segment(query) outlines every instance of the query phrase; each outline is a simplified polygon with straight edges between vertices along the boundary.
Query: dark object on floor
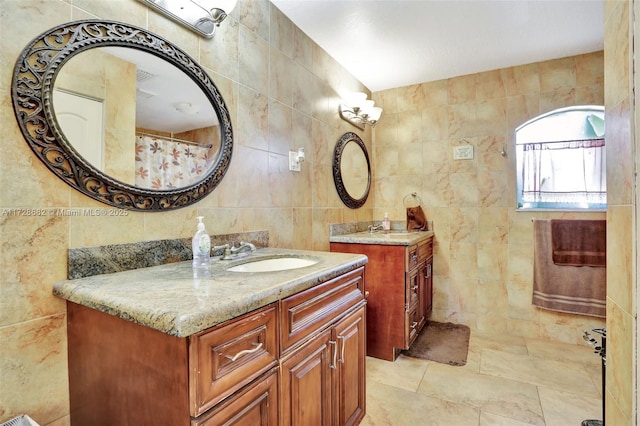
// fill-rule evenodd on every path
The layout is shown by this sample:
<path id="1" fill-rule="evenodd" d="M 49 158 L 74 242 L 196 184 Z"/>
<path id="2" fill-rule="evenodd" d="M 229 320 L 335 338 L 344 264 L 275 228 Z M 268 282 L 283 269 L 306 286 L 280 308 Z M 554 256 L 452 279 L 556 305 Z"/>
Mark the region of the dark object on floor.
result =
<path id="1" fill-rule="evenodd" d="M 605 402 L 606 388 L 606 328 L 595 328 L 591 330 L 601 336 L 601 342 L 600 346 L 595 339 L 591 337 L 591 335 L 588 331 L 584 331 L 583 338 L 588 344 L 594 348 L 594 353 L 598 354 L 601 358 L 602 374 L 601 381 L 602 379 L 602 416 L 603 420 L 584 420 L 581 424 L 581 426 L 605 426 L 606 412 Z"/>
<path id="2" fill-rule="evenodd" d="M 407 356 L 434 361 L 455 366 L 465 366 L 467 359 L 470 331 L 468 326 L 449 323 L 441 323 L 432 321 L 428 321 L 415 341 L 409 349 L 402 353 Z"/>

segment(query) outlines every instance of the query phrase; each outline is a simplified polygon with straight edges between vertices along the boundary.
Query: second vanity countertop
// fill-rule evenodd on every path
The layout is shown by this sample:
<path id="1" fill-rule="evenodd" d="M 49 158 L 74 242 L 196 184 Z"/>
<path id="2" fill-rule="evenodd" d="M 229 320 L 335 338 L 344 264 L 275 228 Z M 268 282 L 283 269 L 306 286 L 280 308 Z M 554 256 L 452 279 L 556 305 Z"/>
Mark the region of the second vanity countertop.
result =
<path id="1" fill-rule="evenodd" d="M 432 231 L 414 231 L 412 232 L 393 230 L 389 232 L 379 231 L 365 231 L 339 235 L 331 235 L 329 241 L 332 242 L 342 243 L 361 244 L 397 245 L 410 246 L 434 235 Z"/>
<path id="2" fill-rule="evenodd" d="M 210 277 L 194 278 L 191 261 L 174 263 L 59 282 L 54 285 L 53 294 L 64 299 L 179 337 L 186 337 L 321 283 L 367 263 L 368 259 L 365 255 L 328 252 L 262 248 L 248 257 L 227 261 L 212 259 Z M 244 262 L 286 255 L 314 259 L 318 263 L 302 268 L 269 272 L 230 272 L 227 268 Z"/>

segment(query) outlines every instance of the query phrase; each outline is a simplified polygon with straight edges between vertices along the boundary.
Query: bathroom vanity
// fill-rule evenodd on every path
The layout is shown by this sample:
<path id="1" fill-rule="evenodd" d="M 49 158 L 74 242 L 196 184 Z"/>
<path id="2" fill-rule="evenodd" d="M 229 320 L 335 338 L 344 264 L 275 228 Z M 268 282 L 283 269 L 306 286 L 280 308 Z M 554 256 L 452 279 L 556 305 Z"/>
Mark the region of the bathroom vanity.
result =
<path id="1" fill-rule="evenodd" d="M 331 252 L 356 253 L 365 254 L 369 260 L 367 267 L 367 355 L 385 360 L 394 361 L 401 350 L 409 349 L 423 327 L 432 309 L 433 289 L 432 271 L 433 257 L 433 231 L 409 232 L 403 231 L 379 232 L 363 231 L 330 236 Z"/>
<path id="2" fill-rule="evenodd" d="M 365 415 L 365 292 L 364 269 L 368 259 L 362 255 L 290 250 L 260 249 L 251 257 L 229 262 L 214 260 L 210 274 L 195 278 L 189 261 L 58 282 L 54 288 L 54 294 L 67 300 L 68 319 L 69 381 L 72 425 L 298 425 L 311 424 L 334 425 L 357 425 Z M 315 260 L 313 265 L 294 269 L 265 272 L 231 272 L 230 267 L 245 262 L 285 256 Z"/>

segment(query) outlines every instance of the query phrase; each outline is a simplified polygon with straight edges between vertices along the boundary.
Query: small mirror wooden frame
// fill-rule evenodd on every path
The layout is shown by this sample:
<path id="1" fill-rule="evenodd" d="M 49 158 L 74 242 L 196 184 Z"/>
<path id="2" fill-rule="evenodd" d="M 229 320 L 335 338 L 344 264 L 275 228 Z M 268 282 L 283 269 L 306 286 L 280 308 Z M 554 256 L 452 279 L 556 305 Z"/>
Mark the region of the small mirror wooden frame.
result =
<path id="1" fill-rule="evenodd" d="M 93 20 L 71 22 L 54 27 L 38 36 L 27 45 L 16 62 L 12 83 L 12 98 L 15 115 L 22 133 L 33 152 L 52 172 L 69 185 L 80 192 L 105 204 L 129 210 L 150 212 L 165 211 L 189 206 L 209 194 L 221 181 L 229 167 L 233 149 L 233 136 L 229 111 L 219 91 L 203 68 L 186 53 L 168 41 L 146 30 L 115 21 Z M 211 167 L 200 180 L 188 186 L 163 190 L 140 188 L 120 181 L 104 173 L 79 155 L 62 131 L 53 111 L 52 97 L 54 84 L 59 70 L 69 59 L 86 50 L 103 46 L 118 46 L 142 50 L 164 59 L 182 71 L 197 84 L 211 103 L 218 117 L 221 135 L 221 145 L 218 156 Z"/>
<path id="2" fill-rule="evenodd" d="M 362 207 L 365 203 L 369 195 L 371 183 L 371 171 L 370 162 L 366 146 L 360 137 L 356 133 L 348 132 L 341 136 L 335 146 L 332 166 L 333 172 L 334 183 L 339 196 L 343 203 L 348 207 L 354 209 Z M 366 160 L 367 170 L 367 184 L 363 195 L 359 198 L 355 198 L 349 192 L 345 185 L 342 174 L 341 167 L 342 158 L 345 147 L 349 143 L 355 143 L 361 148 Z"/>

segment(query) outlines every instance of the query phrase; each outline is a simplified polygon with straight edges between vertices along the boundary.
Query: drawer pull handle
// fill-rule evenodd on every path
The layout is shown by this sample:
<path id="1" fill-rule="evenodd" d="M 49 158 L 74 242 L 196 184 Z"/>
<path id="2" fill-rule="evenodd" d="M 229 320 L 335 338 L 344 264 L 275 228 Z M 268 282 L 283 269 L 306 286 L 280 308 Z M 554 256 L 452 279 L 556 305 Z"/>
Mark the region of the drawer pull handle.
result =
<path id="1" fill-rule="evenodd" d="M 341 353 L 340 357 L 338 361 L 344 364 L 345 360 L 344 362 L 345 343 L 345 336 L 338 336 L 339 341 L 340 339 L 341 345 Z"/>
<path id="2" fill-rule="evenodd" d="M 418 324 L 418 322 L 414 322 L 411 324 L 411 328 L 413 329 L 417 329 L 416 328 Z"/>
<path id="3" fill-rule="evenodd" d="M 418 285 L 415 285 L 411 287 L 412 292 L 413 291 L 417 291 L 418 289 Z"/>
<path id="4" fill-rule="evenodd" d="M 256 348 L 243 350 L 234 355 L 235 356 L 226 355 L 226 359 L 227 358 L 232 362 L 236 361 L 238 358 L 251 353 L 254 353 L 261 349 L 263 345 L 263 343 L 253 343 L 254 347 Z"/>
<path id="5" fill-rule="evenodd" d="M 336 364 L 337 352 L 337 342 L 333 341 L 329 341 L 329 344 L 333 346 L 333 358 L 332 363 L 329 367 L 332 369 L 336 369 L 337 368 Z"/>

